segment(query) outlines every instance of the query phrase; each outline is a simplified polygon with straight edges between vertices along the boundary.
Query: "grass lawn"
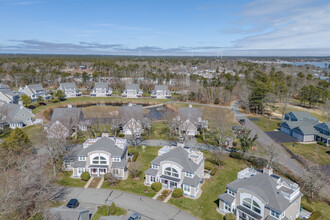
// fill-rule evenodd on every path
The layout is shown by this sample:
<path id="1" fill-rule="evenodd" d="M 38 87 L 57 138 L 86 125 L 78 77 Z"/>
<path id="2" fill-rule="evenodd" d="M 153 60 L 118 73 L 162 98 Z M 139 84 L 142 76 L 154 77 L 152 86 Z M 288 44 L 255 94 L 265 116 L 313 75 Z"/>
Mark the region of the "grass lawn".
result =
<path id="1" fill-rule="evenodd" d="M 68 98 L 64 101 L 56 103 L 48 103 L 50 104 L 40 106 L 32 110 L 33 113 L 36 114 L 40 112 L 49 108 L 53 108 L 61 106 L 65 106 L 69 104 L 78 104 L 99 103 L 111 102 L 120 103 L 140 103 L 151 104 L 164 103 L 170 101 L 165 99 L 164 100 L 160 99 L 144 98 L 132 98 L 112 97 L 93 97 L 85 96 L 83 97 L 78 97 Z"/>
<path id="2" fill-rule="evenodd" d="M 60 173 L 59 173 L 56 178 L 55 183 L 57 183 L 59 185 L 69 187 L 84 187 L 86 183 L 87 182 L 80 180 L 82 179 L 75 179 L 70 177 L 72 174 L 73 173 L 69 171 L 65 171 Z"/>
<path id="3" fill-rule="evenodd" d="M 304 197 L 302 197 L 302 204 L 304 204 L 312 208 L 313 208 L 314 211 L 320 211 L 322 215 L 322 220 L 324 219 L 325 220 L 327 219 L 328 220 L 330 219 L 330 209 L 329 204 L 328 206 L 326 202 L 318 201 L 309 201 Z"/>
<path id="4" fill-rule="evenodd" d="M 255 124 L 261 129 L 264 131 L 274 131 L 274 130 L 279 128 L 278 123 L 282 123 L 281 122 L 280 120 L 275 120 L 271 119 L 271 120 L 265 117 L 261 116 L 250 116 L 247 118 L 257 118 L 260 120 L 258 121 L 251 121 Z"/>
<path id="5" fill-rule="evenodd" d="M 154 139 L 167 140 L 169 139 L 168 130 L 169 132 L 169 127 L 162 121 L 159 121 L 151 123 L 151 136 L 147 135 L 143 136 L 143 139 Z"/>
<path id="6" fill-rule="evenodd" d="M 92 219 L 93 220 L 99 220 L 100 218 L 100 217 L 104 216 L 108 216 L 109 214 L 109 206 L 103 205 L 104 206 L 99 206 L 96 213 L 94 215 Z M 116 216 L 125 215 L 127 214 L 127 211 L 126 210 L 119 207 L 116 207 Z"/>
<path id="7" fill-rule="evenodd" d="M 33 145 L 39 145 L 43 143 L 45 138 L 44 137 L 43 135 L 44 129 L 43 125 L 33 125 L 29 126 L 22 128 L 23 132 L 25 132 L 27 134 Z"/>
<path id="8" fill-rule="evenodd" d="M 215 176 L 205 182 L 202 187 L 202 194 L 200 198 L 195 200 L 187 198 L 176 199 L 172 198 L 170 199 L 169 203 L 174 205 L 183 210 L 188 212 L 197 217 L 201 219 L 206 219 L 210 220 L 217 219 L 222 219 L 221 215 L 216 211 L 218 203 L 218 196 L 226 190 L 225 185 L 233 181 L 237 178 L 237 173 L 241 170 L 247 167 L 244 162 L 227 157 L 226 158 L 224 167 L 220 168 Z"/>
<path id="9" fill-rule="evenodd" d="M 144 185 L 144 171 L 145 171 L 151 166 L 150 162 L 156 157 L 158 153 L 159 147 L 146 147 L 145 152 L 143 152 L 142 147 L 135 148 L 130 146 L 128 151 L 132 151 L 134 150 L 139 152 L 139 155 L 136 162 L 140 163 L 142 166 L 142 171 L 139 178 L 137 179 L 133 179 L 129 176 L 127 180 L 124 180 L 120 181 L 118 185 L 113 187 L 111 186 L 105 181 L 102 187 L 103 188 L 109 188 L 123 191 L 137 194 L 149 197 L 153 197 L 156 193 L 149 187 Z"/>
<path id="10" fill-rule="evenodd" d="M 292 152 L 303 157 L 306 160 L 308 160 L 316 164 L 323 165 L 330 164 L 330 149 L 326 147 L 321 146 L 317 144 L 311 144 L 291 143 L 284 143 L 285 146 L 289 148 Z M 294 144 L 294 146 L 291 145 Z"/>

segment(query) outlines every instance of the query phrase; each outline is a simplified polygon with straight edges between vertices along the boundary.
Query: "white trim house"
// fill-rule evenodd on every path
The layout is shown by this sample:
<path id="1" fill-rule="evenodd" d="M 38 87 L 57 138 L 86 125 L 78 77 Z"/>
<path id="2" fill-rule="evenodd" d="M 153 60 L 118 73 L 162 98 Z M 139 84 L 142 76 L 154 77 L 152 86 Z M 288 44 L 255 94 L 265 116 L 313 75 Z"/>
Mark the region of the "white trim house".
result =
<path id="1" fill-rule="evenodd" d="M 156 85 L 154 90 L 152 91 L 151 98 L 162 99 L 171 98 L 171 94 L 170 90 L 169 90 L 167 85 Z"/>
<path id="2" fill-rule="evenodd" d="M 122 97 L 133 98 L 137 98 L 142 97 L 143 92 L 140 88 L 140 85 L 138 84 L 126 84 L 126 87 L 122 94 Z"/>
<path id="3" fill-rule="evenodd" d="M 145 173 L 145 184 L 150 185 L 155 182 L 161 182 L 164 189 L 172 189 L 179 188 L 183 189 L 185 196 L 190 197 L 196 197 L 200 190 L 204 180 L 204 158 L 203 153 L 198 150 L 193 150 L 189 148 L 185 147 L 177 146 L 165 146 L 158 151 L 158 155 L 155 159 L 151 161 L 151 166 Z"/>
<path id="4" fill-rule="evenodd" d="M 81 91 L 80 93 L 75 83 L 61 83 L 59 89 L 63 91 L 65 95 L 65 97 L 76 97 L 81 96 Z"/>
<path id="5" fill-rule="evenodd" d="M 91 96 L 100 97 L 104 97 L 111 96 L 112 92 L 112 89 L 110 88 L 108 83 L 106 82 L 95 82 L 94 88 L 93 89 L 91 93 L 90 94 Z"/>
<path id="6" fill-rule="evenodd" d="M 46 91 L 42 86 L 41 84 L 30 84 L 32 85 L 27 85 L 23 88 L 20 88 L 20 92 L 23 93 L 31 98 L 32 102 L 36 101 L 40 95 L 44 100 L 46 99 L 50 99 L 51 97 L 51 95 L 47 95 L 46 92 Z"/>

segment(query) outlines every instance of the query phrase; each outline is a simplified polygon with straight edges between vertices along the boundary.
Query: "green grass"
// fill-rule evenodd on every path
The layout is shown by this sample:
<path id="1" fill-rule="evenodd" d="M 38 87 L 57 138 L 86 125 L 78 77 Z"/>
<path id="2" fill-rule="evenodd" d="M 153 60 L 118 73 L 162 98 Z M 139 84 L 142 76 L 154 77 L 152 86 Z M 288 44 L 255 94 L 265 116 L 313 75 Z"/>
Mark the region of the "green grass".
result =
<path id="1" fill-rule="evenodd" d="M 10 134 L 12 130 L 13 129 L 7 128 L 3 129 L 5 130 L 0 130 L 1 134 L 0 132 L 0 139 L 4 139 L 8 137 Z"/>
<path id="2" fill-rule="evenodd" d="M 93 220 L 98 220 L 101 219 L 99 218 L 103 216 L 107 216 L 109 215 L 108 210 L 109 210 L 109 206 L 103 205 L 104 206 L 99 206 L 97 210 L 92 219 Z M 125 215 L 127 214 L 127 211 L 126 210 L 119 207 L 116 207 L 116 216 Z"/>
<path id="3" fill-rule="evenodd" d="M 216 211 L 218 204 L 218 195 L 226 191 L 225 185 L 233 181 L 237 178 L 237 173 L 241 170 L 247 166 L 244 163 L 244 162 L 227 157 L 224 164 L 224 167 L 218 170 L 217 174 L 203 184 L 202 189 L 202 193 L 201 197 L 195 200 L 193 199 L 185 198 L 177 199 L 171 198 L 169 203 L 174 205 L 183 210 L 188 212 L 197 217 L 201 219 L 206 219 L 210 220 L 217 219 L 222 219 L 222 216 Z"/>
<path id="4" fill-rule="evenodd" d="M 291 143 L 284 143 L 285 146 L 289 148 L 292 152 L 302 157 L 306 160 L 308 160 L 316 164 L 323 165 L 330 164 L 330 149 L 326 147 L 321 146 L 317 144 L 311 144 Z M 294 144 L 294 146 L 291 145 Z"/>
<path id="5" fill-rule="evenodd" d="M 111 186 L 105 181 L 102 187 L 103 188 L 109 188 L 123 191 L 138 194 L 143 196 L 152 197 L 156 194 L 150 187 L 144 185 L 144 175 L 145 177 L 144 171 L 145 171 L 149 168 L 151 164 L 149 163 L 156 157 L 158 153 L 159 147 L 146 147 L 145 152 L 143 152 L 142 147 L 139 147 L 135 149 L 134 147 L 129 147 L 129 151 L 130 151 L 134 150 L 139 152 L 139 155 L 136 162 L 139 162 L 142 166 L 142 172 L 139 178 L 137 179 L 133 179 L 129 176 L 127 180 L 124 180 L 120 181 L 118 185 L 114 187 Z"/>
<path id="6" fill-rule="evenodd" d="M 120 103 L 142 103 L 151 104 L 164 103 L 169 101 L 170 100 L 166 100 L 147 98 L 132 98 L 112 97 L 93 97 L 85 96 L 83 97 L 78 97 L 68 98 L 64 101 L 57 103 L 48 103 L 47 105 L 43 105 L 36 108 L 31 111 L 35 114 L 36 114 L 40 112 L 49 108 L 53 108 L 61 106 L 65 106 L 69 104 L 81 104 L 109 102 Z"/>
<path id="7" fill-rule="evenodd" d="M 86 183 L 87 182 L 80 180 L 82 179 L 77 179 L 71 178 L 72 172 L 66 171 L 59 173 L 56 178 L 55 181 L 58 185 L 69 187 L 84 187 Z"/>
<path id="8" fill-rule="evenodd" d="M 260 120 L 258 121 L 251 121 L 255 124 L 261 129 L 264 131 L 274 131 L 274 130 L 279 128 L 278 123 L 282 123 L 281 122 L 280 120 L 275 120 L 271 119 L 271 120 L 267 118 L 260 116 L 250 116 L 247 118 L 257 118 Z"/>
<path id="9" fill-rule="evenodd" d="M 45 138 L 44 137 L 42 134 L 43 134 L 44 130 L 43 125 L 30 125 L 32 126 L 28 126 L 21 129 L 27 134 L 33 145 L 39 145 L 43 143 Z"/>
<path id="10" fill-rule="evenodd" d="M 143 139 L 153 139 L 164 140 L 168 140 L 169 138 L 169 134 L 168 136 L 169 129 L 168 125 L 167 125 L 162 121 L 159 121 L 151 123 L 151 135 L 145 135 L 144 134 Z"/>
<path id="11" fill-rule="evenodd" d="M 312 208 L 313 208 L 314 212 L 316 211 L 320 211 L 322 215 L 322 220 L 329 220 L 330 218 L 330 209 L 329 205 L 325 202 L 321 201 L 309 201 L 304 197 L 302 197 L 302 204 L 304 204 Z"/>

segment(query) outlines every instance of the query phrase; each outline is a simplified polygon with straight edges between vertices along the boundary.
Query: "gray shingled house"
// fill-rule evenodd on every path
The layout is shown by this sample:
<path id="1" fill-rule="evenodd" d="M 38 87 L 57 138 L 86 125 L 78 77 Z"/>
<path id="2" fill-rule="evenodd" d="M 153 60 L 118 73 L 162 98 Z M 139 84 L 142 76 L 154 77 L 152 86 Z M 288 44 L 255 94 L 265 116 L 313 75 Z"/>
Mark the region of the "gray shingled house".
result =
<path id="1" fill-rule="evenodd" d="M 123 134 L 127 135 L 131 135 L 134 133 L 135 135 L 139 135 L 145 131 L 143 130 L 149 126 L 151 126 L 150 125 L 145 117 L 144 119 L 143 109 L 142 105 L 134 105 L 130 104 L 126 106 L 124 106 L 119 108 L 119 123 L 118 127 L 122 130 Z"/>
<path id="2" fill-rule="evenodd" d="M 293 137 L 297 139 L 302 142 L 315 141 L 320 141 L 326 144 L 326 146 L 330 146 L 330 130 L 329 128 L 330 122 L 319 123 L 319 121 L 317 117 L 310 115 L 310 113 L 306 111 L 302 111 L 300 112 L 290 112 L 285 115 L 283 122 L 280 127 L 280 131 Z"/>
<path id="3" fill-rule="evenodd" d="M 236 180 L 226 185 L 227 191 L 219 196 L 219 202 L 218 209 L 222 214 L 230 213 L 234 213 L 237 220 L 242 219 L 251 219 L 258 220 L 265 219 L 276 220 L 274 219 L 293 220 L 300 216 L 300 206 L 302 194 L 300 191 L 300 187 L 295 183 L 289 180 L 273 174 L 272 168 L 265 167 L 262 171 L 255 170 L 252 168 L 247 168 L 239 172 Z"/>
<path id="4" fill-rule="evenodd" d="M 122 97 L 133 98 L 137 98 L 142 97 L 143 92 L 140 88 L 140 85 L 138 84 L 126 84 L 126 87 L 122 94 Z"/>
<path id="5" fill-rule="evenodd" d="M 24 127 L 24 126 L 33 124 L 33 119 L 31 118 L 35 116 L 34 115 L 31 110 L 27 109 L 21 104 L 15 104 L 0 102 L 0 128 L 2 129 L 6 127 L 10 127 L 11 129 L 20 128 Z"/>
<path id="6" fill-rule="evenodd" d="M 51 97 L 51 95 L 47 95 L 46 92 L 46 91 L 41 84 L 30 84 L 32 85 L 27 85 L 23 88 L 20 88 L 20 92 L 23 93 L 31 98 L 32 102 L 36 101 L 39 96 L 43 98 L 44 100 L 46 99 L 50 99 Z"/>
<path id="7" fill-rule="evenodd" d="M 202 128 L 208 128 L 208 121 L 202 119 L 202 114 L 201 109 L 197 108 L 193 108 L 191 105 L 188 107 L 179 108 L 178 112 L 178 116 L 174 119 L 174 123 L 177 127 L 177 131 L 178 130 L 180 134 L 185 134 L 189 136 L 193 136 L 197 135 Z"/>
<path id="8" fill-rule="evenodd" d="M 156 85 L 154 90 L 152 91 L 151 98 L 163 99 L 170 98 L 171 98 L 171 94 L 170 90 L 169 90 L 167 85 Z"/>
<path id="9" fill-rule="evenodd" d="M 158 151 L 158 155 L 155 159 L 151 161 L 151 166 L 145 173 L 145 184 L 150 185 L 155 182 L 161 182 L 164 189 L 170 189 L 179 188 L 183 189 L 185 195 L 189 197 L 196 197 L 201 190 L 201 186 L 204 180 L 204 158 L 203 153 L 198 150 L 193 150 L 189 148 L 185 147 L 177 146 L 165 146 Z"/>
<path id="10" fill-rule="evenodd" d="M 79 92 L 77 87 L 75 83 L 61 83 L 59 89 L 63 91 L 66 97 L 74 97 L 81 96 L 81 92 Z"/>
<path id="11" fill-rule="evenodd" d="M 89 94 L 92 96 L 98 97 L 102 97 L 111 96 L 112 92 L 112 89 L 110 88 L 108 83 L 106 82 L 95 82 L 94 87 L 91 93 Z"/>
<path id="12" fill-rule="evenodd" d="M 114 137 L 111 137 L 107 134 L 102 134 L 102 136 L 95 139 L 89 139 L 83 144 L 83 148 L 77 155 L 73 164 L 71 168 L 73 172 L 73 177 L 80 177 L 81 173 L 86 171 L 90 173 L 91 176 L 102 176 L 106 173 L 110 172 L 116 177 L 122 179 L 126 177 L 128 161 L 127 163 L 127 140 Z"/>
<path id="13" fill-rule="evenodd" d="M 48 137 L 55 138 L 65 138 L 72 134 L 73 133 L 78 130 L 82 130 L 83 131 L 87 130 L 88 122 L 88 121 L 84 119 L 84 116 L 81 108 L 55 108 L 53 111 L 52 115 L 51 120 L 50 122 L 44 125 L 44 129 L 47 133 Z"/>
<path id="14" fill-rule="evenodd" d="M 18 93 L 9 89 L 1 89 L 0 92 L 0 100 L 1 102 L 12 103 L 17 104 L 19 100 L 20 97 Z"/>

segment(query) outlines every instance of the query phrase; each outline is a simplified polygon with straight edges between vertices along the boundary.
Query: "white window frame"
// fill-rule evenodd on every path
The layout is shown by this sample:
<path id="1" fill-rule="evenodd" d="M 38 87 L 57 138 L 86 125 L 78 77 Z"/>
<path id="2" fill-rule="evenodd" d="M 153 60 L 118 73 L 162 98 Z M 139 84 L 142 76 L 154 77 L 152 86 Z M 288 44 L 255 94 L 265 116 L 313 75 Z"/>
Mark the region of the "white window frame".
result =
<path id="1" fill-rule="evenodd" d="M 191 191 L 191 186 L 189 185 L 183 184 L 183 188 L 184 192 L 190 193 Z"/>
<path id="2" fill-rule="evenodd" d="M 113 162 L 120 162 L 121 160 L 121 158 L 119 157 L 113 157 Z"/>
<path id="3" fill-rule="evenodd" d="M 273 210 L 270 210 L 270 215 L 275 218 L 278 219 L 280 218 L 281 214 Z"/>
<path id="4" fill-rule="evenodd" d="M 230 212 L 231 212 L 231 205 L 227 203 L 224 203 L 224 209 Z"/>
<path id="5" fill-rule="evenodd" d="M 194 173 L 186 172 L 185 171 L 185 176 L 191 178 L 193 178 L 194 175 L 192 174 Z"/>

